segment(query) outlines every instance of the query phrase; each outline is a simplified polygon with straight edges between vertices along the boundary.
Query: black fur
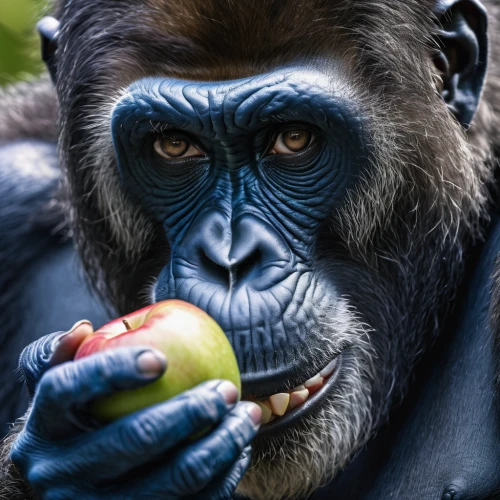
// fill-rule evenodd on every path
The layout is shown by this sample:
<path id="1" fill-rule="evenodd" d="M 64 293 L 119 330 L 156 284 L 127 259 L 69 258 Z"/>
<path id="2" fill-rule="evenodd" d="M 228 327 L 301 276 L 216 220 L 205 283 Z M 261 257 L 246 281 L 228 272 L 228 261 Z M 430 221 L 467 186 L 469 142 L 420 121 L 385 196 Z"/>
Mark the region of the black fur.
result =
<path id="1" fill-rule="evenodd" d="M 20 141 L 10 145 L 8 149 L 0 146 L 0 235 L 0 261 L 2 265 L 0 276 L 0 322 L 1 326 L 0 343 L 0 377 L 2 381 L 0 388 L 0 422 L 11 421 L 19 415 L 18 411 L 21 406 L 14 403 L 19 399 L 20 385 L 13 384 L 13 373 L 17 365 L 16 355 L 28 339 L 19 337 L 24 315 L 23 300 L 29 276 L 26 271 L 34 261 L 46 252 L 50 246 L 62 238 L 61 230 L 64 226 L 64 216 L 56 199 L 59 175 L 55 145 Z M 37 156 L 40 163 L 46 163 L 45 172 L 40 175 L 24 175 L 18 164 L 24 161 L 28 163 L 27 168 L 36 168 L 32 158 L 22 159 L 27 152 Z"/>

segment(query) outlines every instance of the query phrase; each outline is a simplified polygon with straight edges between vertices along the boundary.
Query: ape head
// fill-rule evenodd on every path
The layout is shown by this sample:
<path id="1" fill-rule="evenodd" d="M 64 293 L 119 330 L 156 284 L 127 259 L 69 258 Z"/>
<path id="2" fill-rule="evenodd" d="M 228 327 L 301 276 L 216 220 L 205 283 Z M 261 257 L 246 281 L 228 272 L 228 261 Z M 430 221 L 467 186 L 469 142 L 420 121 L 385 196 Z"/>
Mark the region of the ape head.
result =
<path id="1" fill-rule="evenodd" d="M 60 106 L 61 156 L 71 208 L 73 228 L 83 261 L 95 286 L 123 313 L 153 301 L 179 297 L 204 309 L 220 323 L 233 344 L 242 373 L 244 397 L 263 397 L 297 387 L 336 359 L 336 370 L 318 392 L 297 408 L 263 427 L 255 443 L 253 464 L 242 483 L 242 492 L 264 498 L 305 494 L 336 475 L 374 431 L 403 393 L 415 362 L 437 332 L 443 314 L 460 280 L 465 249 L 481 232 L 491 176 L 489 140 L 496 126 L 496 110 L 478 107 L 487 68 L 486 11 L 478 1 L 384 0 L 313 0 L 308 2 L 203 0 L 73 1 L 56 6 L 56 18 L 40 22 L 47 63 L 56 83 Z M 464 133 L 475 114 L 477 125 L 468 140 Z"/>

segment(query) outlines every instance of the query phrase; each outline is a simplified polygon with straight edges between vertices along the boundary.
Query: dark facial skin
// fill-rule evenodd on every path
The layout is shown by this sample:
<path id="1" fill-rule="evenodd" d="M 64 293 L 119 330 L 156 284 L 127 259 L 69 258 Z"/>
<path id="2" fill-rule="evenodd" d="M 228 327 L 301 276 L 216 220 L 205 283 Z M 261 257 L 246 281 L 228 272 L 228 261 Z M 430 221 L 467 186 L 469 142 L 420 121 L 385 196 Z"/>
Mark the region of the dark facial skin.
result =
<path id="1" fill-rule="evenodd" d="M 366 163 L 367 149 L 361 118 L 354 105 L 341 91 L 332 92 L 324 75 L 296 69 L 225 83 L 195 83 L 164 79 L 148 79 L 134 83 L 116 106 L 112 118 L 113 135 L 124 187 L 162 226 L 171 251 L 154 287 L 154 300 L 180 298 L 201 307 L 217 320 L 232 342 L 242 371 L 246 393 L 265 395 L 294 387 L 321 370 L 329 360 L 318 360 L 319 365 L 308 365 L 298 353 L 314 348 L 310 338 L 319 339 L 327 311 L 335 308 L 339 292 L 334 283 L 317 271 L 315 249 L 317 236 L 335 207 L 339 206 L 346 191 Z M 171 145 L 177 140 L 179 152 Z M 182 157 L 168 156 L 169 152 Z"/>

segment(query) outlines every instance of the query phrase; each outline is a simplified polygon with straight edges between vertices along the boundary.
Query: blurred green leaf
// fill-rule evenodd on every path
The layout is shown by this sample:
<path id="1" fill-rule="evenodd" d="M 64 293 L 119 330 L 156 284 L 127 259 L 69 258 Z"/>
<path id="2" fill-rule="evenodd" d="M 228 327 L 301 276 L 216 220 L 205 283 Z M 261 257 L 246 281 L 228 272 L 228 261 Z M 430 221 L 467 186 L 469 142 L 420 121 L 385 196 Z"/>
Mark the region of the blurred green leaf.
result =
<path id="1" fill-rule="evenodd" d="M 41 16 L 46 1 L 40 0 L 0 0 L 0 85 L 12 84 L 19 80 L 26 80 L 39 74 L 43 69 L 40 57 L 39 39 L 35 31 L 36 22 Z"/>
<path id="2" fill-rule="evenodd" d="M 0 5 L 0 22 L 10 30 L 22 35 L 31 30 L 36 20 L 36 18 L 40 8 L 40 2 L 32 0 L 1 0 Z"/>

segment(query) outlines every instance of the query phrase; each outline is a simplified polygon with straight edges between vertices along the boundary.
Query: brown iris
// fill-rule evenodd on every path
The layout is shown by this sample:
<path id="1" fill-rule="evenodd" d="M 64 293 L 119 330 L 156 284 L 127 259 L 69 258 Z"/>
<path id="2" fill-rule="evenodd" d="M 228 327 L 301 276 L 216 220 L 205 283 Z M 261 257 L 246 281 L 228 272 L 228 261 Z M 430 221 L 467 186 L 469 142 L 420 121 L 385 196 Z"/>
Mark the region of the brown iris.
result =
<path id="1" fill-rule="evenodd" d="M 154 144 L 154 148 L 157 154 L 167 159 L 179 159 L 199 156 L 203 156 L 202 152 L 186 138 L 181 136 L 171 135 L 156 139 Z"/>
<path id="2" fill-rule="evenodd" d="M 309 145 L 311 138 L 311 133 L 306 130 L 291 130 L 282 133 L 282 142 L 290 151 L 295 152 L 299 152 L 305 149 Z"/>
<path id="3" fill-rule="evenodd" d="M 288 155 L 301 152 L 309 146 L 314 139 L 314 136 L 307 129 L 294 129 L 281 132 L 277 137 L 272 147 L 269 151 L 269 154 L 274 155 Z"/>
<path id="4" fill-rule="evenodd" d="M 162 152 L 167 156 L 174 158 L 180 157 L 186 153 L 190 145 L 188 141 L 182 138 L 171 137 L 167 137 L 160 140 L 159 146 Z"/>

